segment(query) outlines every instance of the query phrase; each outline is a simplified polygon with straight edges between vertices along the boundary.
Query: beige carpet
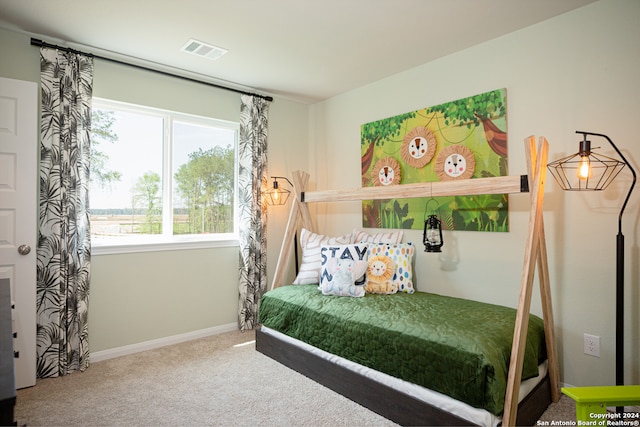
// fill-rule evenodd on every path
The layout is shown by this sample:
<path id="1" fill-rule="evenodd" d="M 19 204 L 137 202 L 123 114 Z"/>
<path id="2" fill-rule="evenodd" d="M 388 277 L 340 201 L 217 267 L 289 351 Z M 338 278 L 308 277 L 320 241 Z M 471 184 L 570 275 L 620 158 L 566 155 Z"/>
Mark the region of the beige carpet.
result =
<path id="1" fill-rule="evenodd" d="M 393 423 L 255 351 L 253 333 L 230 332 L 211 337 L 92 364 L 84 373 L 75 373 L 64 377 L 38 380 L 36 387 L 18 390 L 16 413 L 17 425 L 82 426 L 159 426 L 163 425 L 270 426 L 391 426 Z M 563 399 L 544 414 L 543 420 L 573 420 L 575 415 L 572 402 Z"/>

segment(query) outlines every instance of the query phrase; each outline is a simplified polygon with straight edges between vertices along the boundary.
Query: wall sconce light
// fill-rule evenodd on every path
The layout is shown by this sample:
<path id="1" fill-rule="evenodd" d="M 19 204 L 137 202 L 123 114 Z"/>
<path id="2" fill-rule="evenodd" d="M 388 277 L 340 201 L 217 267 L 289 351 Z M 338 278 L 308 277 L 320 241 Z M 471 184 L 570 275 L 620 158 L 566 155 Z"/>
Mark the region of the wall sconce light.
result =
<path id="1" fill-rule="evenodd" d="M 433 213 L 426 218 L 424 223 L 423 240 L 425 247 L 425 252 L 441 252 L 441 249 L 444 243 L 442 232 L 442 224 L 437 214 Z M 432 198 L 427 203 L 425 209 L 425 217 L 428 210 L 428 206 L 431 201 L 436 201 Z"/>
<path id="2" fill-rule="evenodd" d="M 290 195 L 291 191 L 280 187 L 277 179 L 282 179 L 288 182 L 288 183 L 292 188 L 293 186 L 292 182 L 288 178 L 281 176 L 271 176 L 274 181 L 272 187 L 263 193 L 263 197 L 265 197 L 268 205 L 276 206 L 285 205 Z M 298 234 L 296 230 L 294 237 L 295 270 L 296 277 L 299 273 L 298 252 Z"/>
<path id="3" fill-rule="evenodd" d="M 583 136 L 578 153 L 550 163 L 546 166 L 558 183 L 564 190 L 582 191 L 590 191 L 604 190 L 626 166 L 631 171 L 633 178 L 631 186 L 620 211 L 618 219 L 618 231 L 616 243 L 616 385 L 624 385 L 624 247 L 624 237 L 622 233 L 622 216 L 636 182 L 636 173 L 627 160 L 609 137 L 603 134 L 575 131 Z M 587 139 L 587 135 L 605 138 L 611 145 L 623 161 L 600 155 L 594 154 L 591 149 L 591 143 Z"/>
<path id="4" fill-rule="evenodd" d="M 285 177 L 277 176 L 270 177 L 274 180 L 272 187 L 264 193 L 268 205 L 284 205 L 287 201 L 291 192 L 289 190 L 281 188 L 278 183 L 277 179 L 284 179 L 292 186 L 291 181 Z"/>

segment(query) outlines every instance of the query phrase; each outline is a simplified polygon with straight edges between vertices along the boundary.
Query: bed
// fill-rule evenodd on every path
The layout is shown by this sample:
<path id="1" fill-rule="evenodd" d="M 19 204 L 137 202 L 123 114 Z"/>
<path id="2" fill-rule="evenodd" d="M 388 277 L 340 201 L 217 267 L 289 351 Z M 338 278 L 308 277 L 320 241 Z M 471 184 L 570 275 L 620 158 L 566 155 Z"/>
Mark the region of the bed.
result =
<path id="1" fill-rule="evenodd" d="M 301 220 L 304 227 L 312 227 L 307 203 L 323 201 L 360 200 L 389 197 L 386 187 L 377 187 L 308 193 L 304 191 L 309 176 L 299 171 L 294 172 L 293 180 L 296 193 L 271 290 L 264 295 L 260 307 L 260 326 L 256 333 L 257 350 L 393 421 L 406 425 L 533 425 L 551 402 L 559 400 L 558 365 L 550 297 L 542 215 L 547 143 L 542 137 L 536 150 L 534 136 L 525 141 L 529 175 L 474 179 L 463 182 L 432 183 L 395 187 L 393 196 L 422 197 L 426 195 L 508 193 L 530 192 L 532 200 L 518 310 L 494 305 L 422 292 L 381 295 L 368 294 L 363 298 L 350 298 L 321 295 L 317 284 L 282 286 L 283 269 L 290 255 L 289 243 Z M 543 310 L 542 319 L 529 313 L 535 266 L 538 270 Z"/>

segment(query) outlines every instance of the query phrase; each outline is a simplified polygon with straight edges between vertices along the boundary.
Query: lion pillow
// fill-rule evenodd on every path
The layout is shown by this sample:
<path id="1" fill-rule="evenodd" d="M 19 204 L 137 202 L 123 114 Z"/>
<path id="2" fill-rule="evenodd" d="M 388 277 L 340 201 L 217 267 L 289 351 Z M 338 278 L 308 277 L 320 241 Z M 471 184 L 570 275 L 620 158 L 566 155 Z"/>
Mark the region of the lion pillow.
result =
<path id="1" fill-rule="evenodd" d="M 377 255 L 369 258 L 365 284 L 364 288 L 367 293 L 388 294 L 392 294 L 396 293 L 398 289 L 396 284 L 393 281 L 395 270 L 395 263 L 390 257 L 383 255 Z"/>
<path id="2" fill-rule="evenodd" d="M 382 256 L 386 256 L 390 258 L 394 261 L 395 267 L 393 282 L 396 286 L 398 292 L 414 293 L 412 267 L 415 248 L 412 243 L 390 244 L 379 243 L 381 244 L 369 244 L 368 257 L 370 258 L 377 255 Z"/>

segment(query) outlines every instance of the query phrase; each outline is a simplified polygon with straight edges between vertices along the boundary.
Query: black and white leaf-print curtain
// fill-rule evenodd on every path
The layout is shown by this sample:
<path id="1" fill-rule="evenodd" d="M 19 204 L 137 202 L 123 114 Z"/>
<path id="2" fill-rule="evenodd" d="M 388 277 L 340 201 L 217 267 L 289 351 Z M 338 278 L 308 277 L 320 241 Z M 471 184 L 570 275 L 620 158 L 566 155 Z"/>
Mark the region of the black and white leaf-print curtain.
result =
<path id="1" fill-rule="evenodd" d="M 239 230 L 240 252 L 239 297 L 239 324 L 241 330 L 251 330 L 257 325 L 259 304 L 267 284 L 266 269 L 266 206 L 262 196 L 262 190 L 267 181 L 267 141 L 269 100 L 249 95 L 241 95 L 241 102 L 239 145 Z"/>
<path id="2" fill-rule="evenodd" d="M 90 233 L 88 197 L 90 158 L 91 103 L 93 76 L 93 59 L 83 55 L 43 47 L 40 52 L 41 74 L 41 133 L 40 156 L 39 236 L 37 253 L 37 377 L 53 377 L 67 374 L 73 371 L 87 369 L 89 362 L 88 327 L 87 323 L 90 279 Z"/>

